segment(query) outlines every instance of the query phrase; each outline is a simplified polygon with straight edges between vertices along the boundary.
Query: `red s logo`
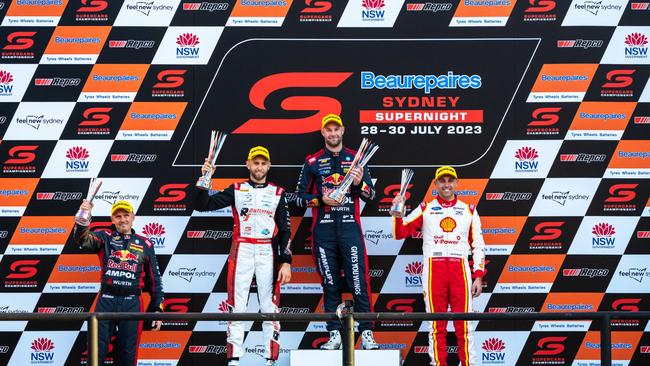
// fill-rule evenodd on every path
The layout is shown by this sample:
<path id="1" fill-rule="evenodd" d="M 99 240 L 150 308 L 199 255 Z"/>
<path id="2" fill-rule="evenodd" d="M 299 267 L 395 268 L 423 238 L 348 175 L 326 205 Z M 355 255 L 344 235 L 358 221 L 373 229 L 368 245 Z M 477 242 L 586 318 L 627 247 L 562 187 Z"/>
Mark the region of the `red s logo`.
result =
<path id="1" fill-rule="evenodd" d="M 545 337 L 540 339 L 537 344 L 539 348 L 533 355 L 540 356 L 548 356 L 555 355 L 559 354 L 563 352 L 565 348 L 563 344 L 567 337 Z"/>
<path id="2" fill-rule="evenodd" d="M 556 8 L 556 2 L 552 0 L 529 0 L 530 5 L 525 11 L 526 13 L 531 12 L 549 12 Z"/>
<path id="3" fill-rule="evenodd" d="M 324 96 L 291 96 L 282 100 L 280 107 L 286 111 L 316 111 L 312 115 L 304 118 L 288 119 L 281 118 L 272 119 L 251 118 L 232 132 L 235 134 L 301 134 L 313 132 L 320 130 L 322 117 L 330 113 L 340 114 L 342 107 L 340 102 L 336 99 Z M 265 101 L 268 96 L 276 91 L 288 88 L 336 88 L 351 76 L 352 72 L 289 72 L 270 75 L 261 79 L 253 85 L 249 94 L 251 104 L 261 110 L 266 110 Z"/>
<path id="4" fill-rule="evenodd" d="M 184 191 L 190 184 L 167 184 L 160 187 L 159 192 L 162 195 L 153 202 L 178 202 L 183 200 L 186 196 L 186 192 Z"/>
<path id="5" fill-rule="evenodd" d="M 541 222 L 536 225 L 534 229 L 537 234 L 530 239 L 535 241 L 544 240 L 556 240 L 561 236 L 562 232 L 561 228 L 565 222 Z"/>
<path id="6" fill-rule="evenodd" d="M 104 10 L 108 7 L 108 1 L 104 0 L 81 0 L 81 4 L 86 5 L 81 7 L 76 11 L 79 12 L 100 12 Z"/>
<path id="7" fill-rule="evenodd" d="M 332 3 L 329 1 L 319 1 L 305 0 L 305 3 L 307 7 L 302 10 L 301 13 L 323 13 L 329 11 L 332 7 Z"/>
<path id="8" fill-rule="evenodd" d="M 634 79 L 630 75 L 634 74 L 635 70 L 611 70 L 606 74 L 606 78 L 608 82 L 602 85 L 603 88 L 622 88 L 629 87 L 633 83 Z"/>
<path id="9" fill-rule="evenodd" d="M 14 262 L 10 266 L 11 273 L 6 276 L 7 279 L 26 279 L 34 277 L 38 273 L 38 269 L 35 267 L 41 260 L 19 260 Z"/>
<path id="10" fill-rule="evenodd" d="M 550 126 L 555 124 L 559 121 L 559 117 L 558 113 L 561 111 L 561 107 L 548 107 L 546 108 L 539 108 L 535 109 L 532 113 L 532 117 L 534 120 L 529 123 L 528 126 Z"/>
<path id="11" fill-rule="evenodd" d="M 312 348 L 315 349 L 319 349 L 322 344 L 326 343 L 329 339 L 328 337 L 321 337 L 312 341 Z"/>
<path id="12" fill-rule="evenodd" d="M 610 187 L 609 192 L 610 196 L 604 202 L 628 202 L 636 198 L 636 193 L 634 190 L 639 184 L 615 184 Z"/>
<path id="13" fill-rule="evenodd" d="M 37 155 L 33 152 L 40 146 L 34 145 L 19 145 L 11 148 L 8 153 L 11 158 L 6 160 L 4 164 L 27 164 L 32 163 L 35 159 Z"/>
<path id="14" fill-rule="evenodd" d="M 189 312 L 189 306 L 190 298 L 176 298 L 172 299 L 166 299 L 163 301 L 163 305 L 166 312 L 170 312 L 185 313 Z"/>
<path id="15" fill-rule="evenodd" d="M 153 85 L 153 88 L 177 88 L 183 85 L 185 81 L 183 76 L 188 70 L 163 70 L 158 73 L 157 78 L 159 82 Z"/>
<path id="16" fill-rule="evenodd" d="M 639 311 L 639 307 L 637 304 L 641 303 L 641 298 L 631 298 L 627 299 L 625 298 L 623 299 L 619 299 L 613 302 L 612 305 L 612 309 L 616 311 L 624 311 L 637 312 Z"/>
<path id="17" fill-rule="evenodd" d="M 390 311 L 399 312 L 410 313 L 414 312 L 413 304 L 415 303 L 416 299 L 396 299 L 389 301 L 386 305 L 387 310 Z"/>
<path id="18" fill-rule="evenodd" d="M 107 124 L 110 120 L 110 116 L 108 113 L 112 111 L 113 107 L 92 107 L 86 109 L 83 113 L 84 121 L 80 122 L 79 126 L 101 126 Z"/>
<path id="19" fill-rule="evenodd" d="M 9 44 L 4 47 L 3 50 L 25 50 L 30 48 L 34 45 L 34 41 L 32 38 L 37 32 L 12 32 L 7 36 L 7 40 Z"/>
<path id="20" fill-rule="evenodd" d="M 391 204 L 394 197 L 399 193 L 400 189 L 400 185 L 398 184 L 394 184 L 388 186 L 384 188 L 384 195 L 387 197 L 382 198 L 379 203 L 382 203 Z M 410 193 L 408 190 L 412 188 L 414 184 L 409 184 L 406 191 L 404 197 L 407 201 L 410 197 Z"/>

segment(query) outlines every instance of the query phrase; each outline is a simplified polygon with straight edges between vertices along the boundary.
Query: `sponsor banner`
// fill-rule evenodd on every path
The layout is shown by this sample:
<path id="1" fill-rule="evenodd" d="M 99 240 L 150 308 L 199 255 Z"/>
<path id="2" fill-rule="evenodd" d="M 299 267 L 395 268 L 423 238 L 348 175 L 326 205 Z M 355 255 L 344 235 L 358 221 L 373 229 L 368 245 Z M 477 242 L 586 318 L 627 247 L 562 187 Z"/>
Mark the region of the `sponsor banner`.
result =
<path id="1" fill-rule="evenodd" d="M 38 65 L 34 64 L 5 64 L 0 66 L 0 102 L 20 102 L 27 90 Z"/>
<path id="2" fill-rule="evenodd" d="M 27 101 L 33 101 L 37 102 L 44 101 L 67 101 L 76 100 L 81 92 L 83 84 L 89 74 L 91 65 L 40 65 L 35 74 L 33 80 L 22 100 Z"/>
<path id="3" fill-rule="evenodd" d="M 191 255 L 173 255 L 164 272 L 162 280 L 165 285 L 165 291 L 170 292 L 182 292 L 199 293 L 210 293 L 213 289 L 224 265 L 227 259 L 228 255 L 203 255 L 199 256 Z"/>
<path id="4" fill-rule="evenodd" d="M 526 102 L 581 102 L 585 95 L 596 71 L 599 64 L 544 64 L 541 69 L 529 96 Z"/>
<path id="5" fill-rule="evenodd" d="M 563 292 L 599 292 L 604 293 L 616 267 L 618 256 L 604 257 L 600 256 L 570 255 L 566 258 L 552 288 L 552 292 L 556 293 Z"/>
<path id="6" fill-rule="evenodd" d="M 608 215 L 621 216 L 636 216 L 640 214 L 645 206 L 646 196 L 641 192 L 647 192 L 650 188 L 650 182 L 645 180 L 617 180 L 603 179 L 589 210 L 587 215 L 594 216 Z"/>
<path id="7" fill-rule="evenodd" d="M 565 12 L 564 3 L 566 2 L 560 2 L 553 0 L 530 0 L 523 12 L 522 18 L 524 22 L 555 22 L 558 17 L 558 12 Z M 557 8 L 559 4 L 561 8 Z"/>
<path id="8" fill-rule="evenodd" d="M 39 298 L 42 294 L 38 293 L 24 293 L 20 294 L 14 293 L 0 293 L 0 314 L 11 314 L 30 313 L 34 311 Z M 27 325 L 27 321 L 2 321 L 0 324 L 0 331 L 4 332 L 11 331 L 23 331 Z"/>
<path id="9" fill-rule="evenodd" d="M 3 19 L 2 26 L 6 26 L 53 27 L 57 25 L 62 14 L 68 3 L 68 0 L 54 0 L 34 1 L 12 0 L 8 10 Z"/>
<path id="10" fill-rule="evenodd" d="M 143 331 L 139 339 L 138 358 L 138 365 L 164 365 L 175 366 L 181 357 L 184 350 L 191 335 L 192 331 L 171 331 L 167 330 L 163 332 L 155 331 Z"/>
<path id="11" fill-rule="evenodd" d="M 218 292 L 220 293 L 210 293 L 206 303 L 201 312 L 212 313 L 227 313 L 232 311 L 227 302 L 228 295 L 225 293 Z M 195 332 L 225 332 L 227 329 L 227 321 L 197 321 L 193 331 Z M 259 312 L 259 304 L 257 295 L 254 293 L 250 293 L 249 296 L 247 308 L 247 312 Z M 242 322 L 244 331 L 249 331 L 253 325 L 253 321 L 245 321 L 247 322 Z"/>
<path id="12" fill-rule="evenodd" d="M 106 40 L 111 29 L 111 26 L 60 26 L 55 28 L 54 32 L 40 62 L 42 64 L 94 64 Z"/>
<path id="13" fill-rule="evenodd" d="M 425 312 L 424 304 L 419 294 L 401 295 L 393 294 L 389 295 L 385 294 L 379 294 L 373 308 L 374 312 L 399 312 L 404 313 Z M 376 321 L 374 325 L 376 330 L 404 330 L 417 331 L 420 327 L 420 321 L 404 320 L 383 320 L 381 321 Z"/>
<path id="14" fill-rule="evenodd" d="M 292 279 L 291 284 L 320 284 L 322 280 L 320 275 L 318 271 L 312 255 L 292 255 Z"/>
<path id="15" fill-rule="evenodd" d="M 619 262 L 613 277 L 607 289 L 607 293 L 642 293 L 640 294 L 650 293 L 650 277 L 649 264 L 650 256 L 646 255 L 624 255 Z"/>
<path id="16" fill-rule="evenodd" d="M 226 23 L 227 26 L 262 27 L 281 27 L 284 20 L 293 0 L 241 0 L 236 2 L 231 14 Z"/>
<path id="17" fill-rule="evenodd" d="M 478 205 L 479 202 L 488 183 L 489 179 L 464 178 L 459 180 L 455 193 L 458 198 L 469 204 Z M 432 179 L 428 189 L 424 201 L 429 202 L 435 197 L 437 196 L 437 192 L 435 188 L 435 179 Z"/>
<path id="18" fill-rule="evenodd" d="M 241 366 L 253 366 L 265 362 L 265 358 L 264 354 L 265 350 L 265 343 L 262 331 L 250 331 L 247 335 L 243 345 L 243 357 L 240 358 L 240 362 Z M 303 336 L 303 332 L 282 332 L 278 353 L 279 353 L 278 364 L 283 365 L 289 365 L 290 351 L 297 349 Z"/>
<path id="19" fill-rule="evenodd" d="M 396 257 L 392 267 L 389 272 L 381 292 L 383 294 L 417 294 L 422 293 L 422 280 L 423 260 L 422 255 L 400 255 Z"/>
<path id="20" fill-rule="evenodd" d="M 505 265 L 493 292 L 496 293 L 548 293 L 559 271 L 565 255 L 559 254 L 545 254 L 543 255 L 510 255 Z"/>
<path id="21" fill-rule="evenodd" d="M 531 332 L 521 353 L 518 363 L 522 365 L 558 365 L 569 364 L 574 357 L 585 333 L 575 332 L 557 331 L 559 332 Z"/>
<path id="22" fill-rule="evenodd" d="M 0 50 L 0 58 L 5 62 L 28 63 L 34 63 L 39 60 L 50 37 L 51 31 L 41 28 L 34 29 L 14 28 L 4 28 L 0 30 L 0 39 L 5 40 L 1 43 L 2 47 Z"/>
<path id="23" fill-rule="evenodd" d="M 597 311 L 604 295 L 604 293 L 579 292 L 573 293 L 562 293 L 550 292 L 547 297 L 541 309 L 541 312 L 557 312 L 561 313 L 572 312 L 592 312 Z M 554 331 L 583 332 L 589 329 L 591 321 L 555 321 L 536 321 L 533 330 Z"/>
<path id="24" fill-rule="evenodd" d="M 111 30 L 111 33 L 106 42 L 98 60 L 99 63 L 122 63 L 125 59 L 134 64 L 144 63 L 149 64 L 153 58 L 163 36 L 165 31 L 165 28 L 139 28 L 135 34 L 132 27 L 116 27 Z"/>
<path id="25" fill-rule="evenodd" d="M 451 27 L 490 27 L 499 26 L 504 27 L 508 20 L 516 2 L 508 0 L 488 1 L 490 0 L 467 0 L 460 2 L 449 25 Z"/>
<path id="26" fill-rule="evenodd" d="M 57 257 L 52 255 L 31 256 L 13 255 L 5 255 L 2 258 L 2 262 L 0 266 L 0 279 L 1 277 L 0 288 L 5 292 L 9 292 L 13 293 L 18 292 L 27 292 L 40 293 L 43 289 L 49 275 L 52 270 Z"/>
<path id="27" fill-rule="evenodd" d="M 74 216 L 78 210 L 81 201 L 85 198 L 88 188 L 88 181 L 81 179 L 70 180 L 64 179 L 41 179 L 30 202 L 25 213 L 27 216 L 40 215 L 46 213 L 55 212 L 61 216 Z"/>
<path id="28" fill-rule="evenodd" d="M 576 114 L 565 138 L 567 140 L 620 140 L 633 113 L 637 103 L 633 102 L 582 102 Z"/>
<path id="29" fill-rule="evenodd" d="M 483 238 L 486 244 L 486 254 L 491 255 L 510 255 L 523 226 L 526 220 L 526 216 L 481 216 L 481 230 Z"/>
<path id="30" fill-rule="evenodd" d="M 165 311 L 166 312 L 178 313 L 199 312 L 203 311 L 205 305 L 209 298 L 209 294 L 201 294 L 173 293 L 166 292 L 163 303 Z M 162 325 L 165 329 L 182 330 L 193 330 L 196 324 L 196 321 L 180 320 L 165 320 Z M 206 310 L 206 312 L 215 312 L 216 308 L 210 310 Z"/>
<path id="31" fill-rule="evenodd" d="M 187 95 L 191 94 L 194 87 L 193 83 L 194 79 L 193 70 L 186 67 L 168 67 L 161 66 L 151 68 L 147 77 L 141 89 L 142 90 L 138 99 L 155 101 L 166 100 L 185 100 Z"/>
<path id="32" fill-rule="evenodd" d="M 564 138 L 570 122 L 574 115 L 578 105 L 566 104 L 526 104 L 526 111 L 530 110 L 530 118 L 522 118 L 517 121 L 519 128 L 512 137 L 514 139 L 528 139 L 532 138 L 539 139 L 559 139 Z"/>
<path id="33" fill-rule="evenodd" d="M 4 136 L 3 140 L 58 140 L 62 133 L 75 105 L 75 102 L 22 102 L 18 107 Z"/>
<path id="34" fill-rule="evenodd" d="M 33 312 L 44 314 L 76 314 L 89 312 L 97 295 L 96 293 L 88 293 L 84 294 L 75 294 L 73 297 L 68 294 L 42 294 Z M 25 330 L 28 331 L 41 331 L 72 330 L 77 331 L 86 323 L 83 319 L 74 321 L 70 320 L 65 321 L 47 322 L 34 320 L 29 322 Z"/>
<path id="35" fill-rule="evenodd" d="M 583 217 L 564 217 L 560 218 L 554 217 L 529 217 L 524 227 L 513 252 L 517 254 L 537 254 L 541 253 L 560 254 L 565 254 L 568 250 Z"/>
<path id="36" fill-rule="evenodd" d="M 0 178 L 0 186 L 2 187 L 0 190 L 0 216 L 5 217 L 19 217 L 23 215 L 32 195 L 35 190 L 39 180 L 38 178 Z M 6 238 L 8 234 L 2 235 Z"/>
<path id="37" fill-rule="evenodd" d="M 562 140 L 509 140 L 505 145 L 491 175 L 491 178 L 545 178 L 547 175 L 560 148 Z"/>
<path id="38" fill-rule="evenodd" d="M 24 331 L 12 355 L 8 365 L 13 366 L 38 365 L 50 364 L 57 365 L 63 365 L 75 341 L 78 331 L 50 331 L 46 332 L 40 331 Z"/>
<path id="39" fill-rule="evenodd" d="M 86 140 L 59 140 L 56 145 L 44 170 L 42 176 L 44 178 L 90 178 L 97 177 L 113 142 L 109 140 L 98 141 Z"/>
<path id="40" fill-rule="evenodd" d="M 133 227 L 137 233 L 146 237 L 153 243 L 156 254 L 173 254 L 180 239 L 189 220 L 189 217 L 179 216 L 138 216 Z"/>
<path id="41" fill-rule="evenodd" d="M 614 331 L 611 334 L 611 359 L 613 364 L 630 365 L 640 340 L 644 332 Z M 600 340 L 600 332 L 596 331 L 588 331 L 585 335 L 581 345 L 574 359 L 574 365 L 587 364 L 599 364 L 601 359 Z"/>
<path id="42" fill-rule="evenodd" d="M 81 102 L 132 102 L 137 93 L 149 67 L 147 64 L 133 64 L 129 65 L 117 64 L 96 64 L 91 71 L 80 95 L 78 101 Z"/>
<path id="43" fill-rule="evenodd" d="M 589 141 L 565 141 L 549 174 L 549 177 L 557 178 L 568 177 L 592 177 L 597 178 L 601 177 L 606 169 L 610 158 L 616 146 L 617 142 L 613 141 L 595 142 Z"/>
<path id="44" fill-rule="evenodd" d="M 101 272 L 101 265 L 99 258 L 96 254 L 62 254 L 58 259 L 43 291 L 45 293 L 96 293 L 100 290 Z"/>
<path id="45" fill-rule="evenodd" d="M 402 7 L 404 0 L 393 0 L 389 1 L 379 0 L 350 0 L 345 9 L 337 26 L 340 28 L 347 27 L 361 27 L 365 28 L 386 27 L 393 27 Z"/>
<path id="46" fill-rule="evenodd" d="M 618 255 L 623 254 L 639 219 L 638 217 L 608 216 L 587 216 L 583 220 L 569 250 L 568 254 L 601 255 Z"/>
<path id="47" fill-rule="evenodd" d="M 4 141 L 0 146 L 1 156 L 3 156 L 0 161 L 2 164 L 2 173 L 7 177 L 23 177 L 27 176 L 39 178 L 54 146 L 55 142 L 51 141 L 42 141 L 37 143 L 29 142 L 18 142 Z"/>
<path id="48" fill-rule="evenodd" d="M 170 64 L 179 65 L 206 65 L 209 61 L 222 32 L 224 27 L 169 27 L 167 30 L 153 59 L 152 64 L 159 64 L 166 65 Z M 267 1 L 265 0 L 249 0 L 252 1 Z M 280 1 L 278 0 L 267 0 L 270 1 Z"/>
<path id="49" fill-rule="evenodd" d="M 62 139 L 70 140 L 75 139 L 114 139 L 120 124 L 123 120 L 130 105 L 123 103 L 76 103 L 75 107 L 61 136 Z"/>
<path id="50" fill-rule="evenodd" d="M 397 240 L 393 238 L 393 217 L 361 217 L 361 225 L 363 232 L 365 241 L 366 251 L 367 255 L 397 255 L 399 252 L 403 242 L 403 240 Z"/>
<path id="51" fill-rule="evenodd" d="M 594 83 L 584 99 L 590 100 L 599 99 L 613 101 L 625 100 L 626 101 L 637 101 L 641 94 L 648 78 L 650 70 L 637 67 L 621 66 L 604 66 L 599 68 L 594 78 Z"/>
<path id="52" fill-rule="evenodd" d="M 502 365 L 515 365 L 528 336 L 528 332 L 506 331 L 508 332 L 487 332 L 477 331 L 474 336 L 477 355 L 477 365 L 485 366 Z"/>
<path id="53" fill-rule="evenodd" d="M 626 249 L 626 254 L 650 254 L 650 219 L 646 216 L 640 218 L 633 234 L 630 240 Z M 646 212 L 650 211 L 646 207 Z"/>
<path id="54" fill-rule="evenodd" d="M 544 182 L 530 213 L 530 216 L 555 216 L 560 209 L 563 216 L 583 216 L 586 212 L 600 182 L 600 179 L 588 178 L 547 178 Z"/>
<path id="55" fill-rule="evenodd" d="M 536 199 L 536 195 L 544 181 L 537 179 L 521 180 L 491 179 L 488 184 L 478 206 L 478 211 L 481 217 L 486 216 L 513 215 L 527 215 Z"/>
<path id="56" fill-rule="evenodd" d="M 91 1 L 72 1 L 71 4 L 62 15 L 59 25 L 63 25 L 67 26 L 74 25 L 86 25 L 90 26 L 101 25 L 112 25 L 122 4 L 121 2 L 112 2 L 108 0 L 95 0 Z"/>
<path id="57" fill-rule="evenodd" d="M 117 135 L 116 140 L 170 140 L 184 112 L 187 102 L 135 102 L 131 106 Z"/>
<path id="58" fill-rule="evenodd" d="M 224 218 L 201 217 L 199 218 L 191 218 L 188 223 L 184 226 L 184 234 L 181 236 L 179 244 L 176 246 L 175 253 L 182 254 L 229 254 L 230 249 L 233 236 L 233 222 L 232 218 Z"/>
<path id="59" fill-rule="evenodd" d="M 5 254 L 22 255 L 38 255 L 49 254 L 51 255 L 60 254 L 74 225 L 74 221 L 68 216 L 22 216 L 11 239 Z"/>
<path id="60" fill-rule="evenodd" d="M 384 354 L 378 357 L 377 360 L 382 360 L 382 362 L 386 362 L 391 365 L 394 362 L 388 362 L 387 358 L 402 360 L 406 358 L 417 334 L 416 332 L 396 331 L 380 331 L 374 330 L 374 335 L 375 339 L 379 345 L 379 350 L 399 350 L 401 355 L 400 357 L 388 356 L 391 354 Z M 358 339 L 356 347 L 360 347 L 362 341 Z M 374 363 L 373 361 L 368 363 Z"/>
<path id="61" fill-rule="evenodd" d="M 146 192 L 151 182 L 151 178 L 106 178 L 102 177 L 103 183 L 94 199 L 93 216 L 103 216 L 110 217 L 110 211 L 111 207 L 116 201 L 123 200 L 127 200 L 133 205 L 136 215 Z"/>
<path id="62" fill-rule="evenodd" d="M 320 283 L 318 284 L 285 284 L 281 286 L 281 293 L 294 294 L 302 294 L 300 293 L 309 294 L 323 294 L 323 289 Z"/>
<path id="63" fill-rule="evenodd" d="M 232 9 L 232 2 L 224 0 L 207 1 L 191 0 L 186 0 L 181 3 L 179 7 L 181 8 L 176 14 L 173 21 L 175 25 L 184 26 L 192 26 L 196 25 L 205 26 L 224 26 Z"/>
<path id="64" fill-rule="evenodd" d="M 183 355 L 183 360 L 188 360 L 196 364 L 210 364 L 214 363 L 223 364 L 227 364 L 226 354 L 227 350 L 226 333 L 223 331 L 208 331 L 204 332 L 193 332 L 187 344 L 187 347 Z"/>
<path id="65" fill-rule="evenodd" d="M 641 26 L 627 27 L 621 26 L 616 28 L 600 62 L 602 64 L 621 64 L 644 65 L 650 65 L 650 58 L 648 54 L 648 39 L 650 36 L 650 26 Z"/>
<path id="66" fill-rule="evenodd" d="M 168 26 L 177 10 L 180 0 L 157 0 L 151 1 L 125 0 L 115 21 L 114 26 L 129 26 L 136 27 L 159 26 Z"/>
<path id="67" fill-rule="evenodd" d="M 650 140 L 621 140 L 614 153 L 604 176 L 606 178 L 650 178 Z"/>
<path id="68" fill-rule="evenodd" d="M 625 10 L 628 0 L 604 0 L 600 1 L 578 0 L 573 0 L 570 5 L 562 24 L 562 26 L 617 26 Z"/>
<path id="69" fill-rule="evenodd" d="M 619 294 L 605 294 L 598 311 L 616 311 L 637 312 L 647 308 L 647 304 L 650 299 L 650 295 L 646 294 L 628 294 L 623 293 Z M 638 331 L 643 330 L 647 323 L 647 319 L 611 319 L 611 325 L 613 330 Z"/>

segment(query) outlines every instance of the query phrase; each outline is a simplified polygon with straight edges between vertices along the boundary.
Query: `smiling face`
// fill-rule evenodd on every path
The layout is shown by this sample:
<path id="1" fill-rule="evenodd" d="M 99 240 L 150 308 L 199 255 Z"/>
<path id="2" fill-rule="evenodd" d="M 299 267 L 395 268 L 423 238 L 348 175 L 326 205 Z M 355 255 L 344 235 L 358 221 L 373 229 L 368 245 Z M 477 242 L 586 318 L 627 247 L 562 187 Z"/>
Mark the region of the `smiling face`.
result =
<path id="1" fill-rule="evenodd" d="M 246 165 L 249 171 L 250 178 L 253 182 L 260 183 L 265 183 L 267 175 L 270 169 L 271 165 L 270 161 L 265 158 L 261 156 L 258 156 L 246 161 Z"/>
<path id="2" fill-rule="evenodd" d="M 121 209 L 116 211 L 112 214 L 111 219 L 112 222 L 115 226 L 118 232 L 122 234 L 127 234 L 131 233 L 132 226 L 134 219 L 134 214 L 131 212 L 127 212 Z"/>
<path id="3" fill-rule="evenodd" d="M 342 143 L 342 139 L 345 129 L 344 127 L 336 123 L 332 122 L 327 124 L 321 129 L 321 133 L 327 146 L 331 149 L 335 149 L 339 147 Z"/>
<path id="4" fill-rule="evenodd" d="M 435 181 L 435 185 L 438 196 L 447 201 L 452 200 L 455 195 L 455 190 L 459 180 L 449 175 L 444 175 Z"/>

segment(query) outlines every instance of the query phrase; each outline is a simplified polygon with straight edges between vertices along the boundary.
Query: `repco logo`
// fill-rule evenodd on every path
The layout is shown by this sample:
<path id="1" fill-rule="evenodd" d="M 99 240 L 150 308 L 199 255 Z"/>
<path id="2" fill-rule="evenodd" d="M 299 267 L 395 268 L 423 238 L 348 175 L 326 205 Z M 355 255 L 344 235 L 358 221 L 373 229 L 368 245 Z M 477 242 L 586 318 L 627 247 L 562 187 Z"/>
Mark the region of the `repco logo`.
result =
<path id="1" fill-rule="evenodd" d="M 387 311 L 399 312 L 410 313 L 414 312 L 414 308 L 413 304 L 415 303 L 416 299 L 396 299 L 389 301 L 386 305 Z"/>
<path id="2" fill-rule="evenodd" d="M 26 279 L 33 278 L 38 272 L 37 266 L 41 260 L 20 260 L 13 262 L 10 266 L 11 273 L 6 276 L 6 279 Z"/>
<path id="3" fill-rule="evenodd" d="M 91 107 L 84 110 L 83 115 L 84 120 L 79 123 L 79 126 L 87 127 L 91 127 L 102 126 L 106 124 L 110 121 L 110 116 L 108 113 L 112 111 L 113 107 Z"/>
<path id="4" fill-rule="evenodd" d="M 158 73 L 157 78 L 158 82 L 152 86 L 155 88 L 177 88 L 183 85 L 185 81 L 183 76 L 188 70 L 163 70 Z"/>
<path id="5" fill-rule="evenodd" d="M 565 222 L 541 222 L 536 225 L 534 229 L 537 234 L 530 239 L 536 241 L 547 240 L 555 240 L 559 238 L 562 234 L 561 228 Z"/>
<path id="6" fill-rule="evenodd" d="M 33 152 L 40 146 L 34 145 L 19 145 L 21 146 L 16 146 L 9 149 L 8 154 L 11 157 L 5 161 L 5 164 L 31 164 L 35 159 L 37 155 Z"/>
<path id="7" fill-rule="evenodd" d="M 561 107 L 547 107 L 545 108 L 537 108 L 532 112 L 532 116 L 533 120 L 527 125 L 530 127 L 546 127 L 551 126 L 555 124 L 559 121 L 559 117 L 558 113 L 561 111 Z"/>
<path id="8" fill-rule="evenodd" d="M 104 0 L 82 0 L 80 1 L 83 6 L 79 7 L 76 12 L 100 12 L 104 10 L 108 7 L 108 1 Z"/>
<path id="9" fill-rule="evenodd" d="M 602 85 L 602 88 L 624 88 L 628 87 L 632 84 L 634 80 L 631 76 L 637 70 L 610 70 L 606 75 L 607 82 Z"/>
<path id="10" fill-rule="evenodd" d="M 177 202 L 181 201 L 186 198 L 186 194 L 185 190 L 190 184 L 166 184 L 160 187 L 159 192 L 161 196 L 157 198 L 154 202 L 159 202 L 157 203 L 166 202 Z"/>
<path id="11" fill-rule="evenodd" d="M 539 356 L 548 356 L 557 355 L 563 352 L 565 348 L 563 343 L 568 337 L 544 337 L 539 340 L 537 345 L 539 349 L 532 355 Z"/>
<path id="12" fill-rule="evenodd" d="M 310 95 L 310 96 L 304 95 L 300 96 L 290 96 L 283 99 L 279 107 L 284 111 L 315 112 L 307 117 L 291 119 L 279 118 L 251 118 L 232 132 L 235 134 L 301 134 L 313 132 L 320 130 L 322 117 L 329 113 L 340 114 L 342 107 L 340 102 L 336 99 L 331 97 Z M 250 90 L 249 97 L 251 104 L 261 110 L 266 111 L 265 101 L 270 94 L 283 89 L 292 88 L 335 88 L 339 86 L 353 74 L 349 72 L 289 72 L 270 75 L 256 82 Z"/>
<path id="13" fill-rule="evenodd" d="M 638 305 L 642 300 L 639 298 L 625 298 L 616 300 L 612 304 L 612 309 L 615 311 L 624 311 L 637 312 L 640 310 Z"/>
<path id="14" fill-rule="evenodd" d="M 21 50 L 25 50 L 30 48 L 34 45 L 34 41 L 32 37 L 37 33 L 35 32 L 14 32 L 7 35 L 7 40 L 8 44 L 2 50 L 9 50 L 14 51 Z"/>
<path id="15" fill-rule="evenodd" d="M 166 313 L 167 312 L 185 313 L 189 312 L 189 306 L 190 298 L 172 298 L 170 299 L 166 299 L 162 302 Z"/>
<path id="16" fill-rule="evenodd" d="M 381 199 L 379 203 L 388 204 L 392 204 L 392 201 L 395 196 L 399 193 L 400 189 L 400 184 L 393 184 L 384 188 L 384 193 L 385 197 Z M 406 191 L 404 197 L 406 202 L 411 196 L 409 191 L 408 190 L 412 188 L 414 184 L 409 184 Z"/>
<path id="17" fill-rule="evenodd" d="M 610 197 L 609 197 L 604 201 L 610 203 L 614 202 L 617 203 L 623 202 L 627 202 L 631 201 L 636 198 L 636 193 L 634 190 L 639 184 L 615 184 L 610 187 L 609 190 Z"/>

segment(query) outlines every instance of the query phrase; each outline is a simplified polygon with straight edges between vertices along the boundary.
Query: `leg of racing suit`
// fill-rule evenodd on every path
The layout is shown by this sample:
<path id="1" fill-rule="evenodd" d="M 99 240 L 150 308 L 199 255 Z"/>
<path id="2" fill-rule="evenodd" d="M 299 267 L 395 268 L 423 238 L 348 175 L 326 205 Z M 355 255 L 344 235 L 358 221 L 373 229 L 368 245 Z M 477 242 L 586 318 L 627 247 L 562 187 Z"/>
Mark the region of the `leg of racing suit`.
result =
<path id="1" fill-rule="evenodd" d="M 354 300 L 354 312 L 371 312 L 372 307 L 370 300 L 370 283 L 368 273 L 368 265 L 365 244 L 362 237 L 360 227 L 356 224 L 342 224 L 342 230 L 339 230 L 339 248 L 341 259 L 341 264 L 345 274 L 346 282 Z M 359 321 L 359 333 L 368 330 L 372 330 L 372 321 Z"/>
<path id="2" fill-rule="evenodd" d="M 452 281 L 449 288 L 449 298 L 452 312 L 468 312 L 472 311 L 471 281 L 471 272 L 467 260 L 458 258 L 449 258 L 449 268 Z M 463 366 L 475 365 L 476 361 L 474 351 L 474 346 L 473 321 L 454 321 L 454 326 L 458 347 L 458 356 Z"/>
<path id="3" fill-rule="evenodd" d="M 257 293 L 261 312 L 266 313 L 277 313 L 278 309 L 277 305 L 279 302 L 279 284 L 276 289 L 274 278 L 274 258 L 272 244 L 257 244 L 255 247 L 255 275 L 257 286 Z M 273 321 L 264 321 L 262 325 L 265 347 L 265 352 L 264 357 L 268 359 L 277 360 L 279 355 L 279 336 L 280 326 L 279 322 Z"/>
<path id="4" fill-rule="evenodd" d="M 112 337 L 115 327 L 115 322 L 111 321 L 98 321 L 98 362 L 100 366 L 104 366 L 104 360 L 107 356 L 111 337 Z M 114 305 L 115 305 L 114 298 L 109 295 L 103 295 L 99 293 L 95 311 L 98 312 L 116 312 Z"/>
<path id="5" fill-rule="evenodd" d="M 316 264 L 322 279 L 322 283 L 324 298 L 324 312 L 335 312 L 342 299 L 341 293 L 342 287 L 342 281 L 340 277 L 338 242 L 336 235 L 332 230 L 327 230 L 316 225 L 313 231 L 313 235 L 312 239 L 313 243 L 312 249 Z M 327 321 L 327 331 L 337 330 L 341 331 L 342 327 L 340 321 Z"/>
<path id="6" fill-rule="evenodd" d="M 142 329 L 142 321 L 134 321 L 121 320 L 118 322 L 117 353 L 118 365 L 132 366 L 136 366 L 137 362 L 137 356 L 139 345 L 140 336 Z M 117 296 L 117 312 L 142 312 L 142 304 L 140 296 L 132 295 L 130 296 Z"/>
<path id="7" fill-rule="evenodd" d="M 256 244 L 233 242 L 228 262 L 228 282 L 227 286 L 228 290 L 228 304 L 232 313 L 241 313 L 246 312 L 247 308 L 250 287 L 254 273 L 255 248 Z M 227 332 L 227 358 L 242 357 L 243 355 L 244 324 L 240 321 L 229 321 Z"/>
<path id="8" fill-rule="evenodd" d="M 426 311 L 431 313 L 442 312 L 446 312 L 448 307 L 448 289 L 449 277 L 446 272 L 447 268 L 446 258 L 425 258 L 423 268 L 423 286 L 427 286 L 424 292 Z M 447 332 L 447 320 L 431 321 L 431 329 L 429 333 L 429 353 L 431 360 L 431 365 L 438 366 L 447 366 L 447 344 L 446 340 Z"/>

